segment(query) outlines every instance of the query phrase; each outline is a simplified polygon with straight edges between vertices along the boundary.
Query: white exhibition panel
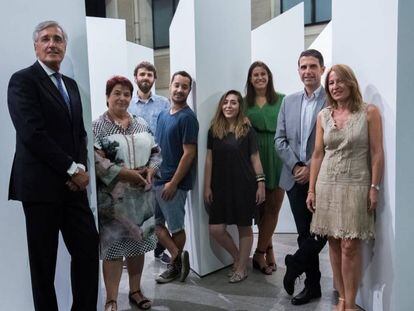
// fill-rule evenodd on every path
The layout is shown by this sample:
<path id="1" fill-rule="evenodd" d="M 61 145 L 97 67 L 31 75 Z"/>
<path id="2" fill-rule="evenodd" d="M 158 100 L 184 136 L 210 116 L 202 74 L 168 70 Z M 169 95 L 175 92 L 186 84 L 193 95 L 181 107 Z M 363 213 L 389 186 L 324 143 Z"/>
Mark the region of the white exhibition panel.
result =
<path id="1" fill-rule="evenodd" d="M 174 72 L 181 70 L 187 71 L 193 77 L 193 87 L 187 102 L 193 110 L 194 108 L 193 102 L 196 92 L 197 86 L 196 77 L 195 48 L 196 50 L 195 41 L 195 23 L 194 0 L 180 0 L 169 29 L 170 43 L 170 69 L 171 77 Z"/>
<path id="2" fill-rule="evenodd" d="M 300 54 L 304 49 L 304 4 L 302 2 L 289 10 L 251 31 L 251 38 L 252 62 L 259 60 L 267 64 L 273 73 L 274 83 L 276 90 L 287 95 L 298 91 L 304 87 L 297 72 L 297 61 Z"/>
<path id="3" fill-rule="evenodd" d="M 267 64 L 272 72 L 275 88 L 277 91 L 287 95 L 299 91 L 303 86 L 297 71 L 297 61 L 300 54 L 304 48 L 304 5 L 301 3 L 257 28 L 251 32 L 251 52 L 252 50 L 251 62 L 259 60 Z M 296 228 L 287 196 L 286 194 L 280 211 L 278 223 L 275 232 L 280 233 L 297 233 Z"/>
<path id="4" fill-rule="evenodd" d="M 34 63 L 36 59 L 32 39 L 32 31 L 39 22 L 46 20 L 58 20 L 68 33 L 69 39 L 66 56 L 61 69 L 63 73 L 75 79 L 79 86 L 83 102 L 85 124 L 87 129 L 90 129 L 91 121 L 89 99 L 89 83 L 85 15 L 84 0 L 70 0 L 58 1 L 46 0 L 39 2 L 35 2 L 27 0 L 16 0 L 7 3 L 7 8 L 0 11 L 0 25 L 2 29 L 10 29 L 14 31 L 3 31 L 3 39 L 10 44 L 1 44 L 0 51 L 2 62 L 0 76 L 0 97 L 2 97 L 0 130 L 2 157 L 0 168 L 3 173 L 0 177 L 0 198 L 1 202 L 0 217 L 0 248 L 3 254 L 0 269 L 0 291 L 2 295 L 1 310 L 33 310 L 33 305 L 26 239 L 24 215 L 20 203 L 7 201 L 8 192 L 9 176 L 15 145 L 15 133 L 10 118 L 6 102 L 8 81 L 14 72 Z M 69 310 L 71 303 L 70 276 L 70 260 L 61 238 L 55 282 L 59 304 L 59 310 Z M 96 203 L 94 194 L 89 197 L 92 209 L 96 212 Z"/>
<path id="5" fill-rule="evenodd" d="M 92 114 L 92 119 L 95 120 L 107 110 L 105 89 L 107 80 L 116 75 L 120 75 L 128 77 L 127 62 L 126 35 L 125 20 L 90 17 L 86 17 L 88 49 L 90 83 L 91 104 Z"/>
<path id="6" fill-rule="evenodd" d="M 93 17 L 86 17 L 87 30 L 89 66 L 91 95 L 92 119 L 94 120 L 107 110 L 105 93 L 107 80 L 116 75 L 121 75 L 127 77 L 131 81 L 134 86 L 134 92 L 138 91 L 134 80 L 133 71 L 138 63 L 145 60 L 154 63 L 154 54 L 152 49 L 133 43 L 126 41 L 126 29 L 125 20 Z"/>
<path id="7" fill-rule="evenodd" d="M 393 288 L 395 281 L 394 268 L 395 262 L 394 244 L 395 238 L 395 210 L 395 176 L 396 126 L 396 87 L 397 65 L 397 33 L 398 1 L 380 0 L 333 0 L 332 14 L 333 63 L 344 63 L 350 66 L 355 72 L 365 101 L 374 104 L 380 109 L 383 120 L 385 157 L 385 167 L 380 200 L 376 215 L 376 239 L 374 243 L 364 245 L 363 278 L 357 302 L 366 310 L 398 310 L 393 307 L 395 300 L 401 299 Z"/>
<path id="8" fill-rule="evenodd" d="M 138 92 L 137 91 L 137 86 L 135 82 L 135 78 L 133 74 L 135 68 L 139 63 L 143 61 L 147 61 L 154 64 L 154 53 L 153 49 L 149 48 L 133 43 L 126 41 L 126 46 L 127 58 L 126 69 L 127 73 L 126 77 L 131 80 L 134 86 L 134 93 Z M 155 92 L 155 83 L 152 89 L 152 92 Z"/>
<path id="9" fill-rule="evenodd" d="M 250 0 L 237 0 L 221 1 L 217 0 L 207 1 L 181 0 L 179 4 L 170 28 L 170 43 L 171 73 L 180 70 L 187 70 L 195 80 L 192 93 L 192 106 L 197 115 L 200 127 L 198 142 L 197 179 L 187 205 L 186 214 L 187 242 L 186 246 L 190 251 L 192 269 L 201 276 L 208 274 L 231 263 L 231 258 L 210 238 L 208 230 L 208 215 L 205 209 L 203 200 L 204 172 L 207 138 L 207 133 L 219 99 L 224 92 L 230 89 L 243 90 L 245 82 L 245 78 L 250 62 Z M 230 228 L 234 237 L 235 228 Z"/>
<path id="10" fill-rule="evenodd" d="M 325 72 L 322 77 L 322 83 L 324 83 L 327 71 L 332 65 L 332 22 L 329 22 L 318 36 L 312 43 L 309 47 L 309 49 L 315 49 L 321 52 L 324 58 L 324 64 L 326 68 Z"/>

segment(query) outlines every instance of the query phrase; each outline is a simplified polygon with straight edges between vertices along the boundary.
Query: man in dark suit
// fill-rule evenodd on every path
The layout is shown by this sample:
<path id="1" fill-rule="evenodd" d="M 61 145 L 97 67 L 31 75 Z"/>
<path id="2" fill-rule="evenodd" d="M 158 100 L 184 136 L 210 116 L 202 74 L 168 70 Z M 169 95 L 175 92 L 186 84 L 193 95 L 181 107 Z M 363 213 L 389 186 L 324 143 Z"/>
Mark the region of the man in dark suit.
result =
<path id="1" fill-rule="evenodd" d="M 31 66 L 13 74 L 10 80 L 8 90 L 8 107 L 16 132 L 16 148 L 10 180 L 9 199 L 21 201 L 25 214 L 34 306 L 36 310 L 58 310 L 54 282 L 59 230 L 62 235 L 71 257 L 71 277 L 73 300 L 72 310 L 96 310 L 98 282 L 98 236 L 92 212 L 89 207 L 86 190 L 90 178 L 86 172 L 87 154 L 87 138 L 83 123 L 81 98 L 75 81 L 58 73 L 66 51 L 67 35 L 59 24 L 53 21 L 39 23 L 33 34 L 34 48 L 38 60 Z"/>
<path id="2" fill-rule="evenodd" d="M 283 282 L 284 288 L 291 296 L 294 292 L 295 279 L 305 271 L 306 276 L 304 289 L 291 300 L 292 304 L 297 305 L 305 304 L 315 298 L 321 297 L 319 261 L 319 253 L 326 243 L 326 238 L 310 235 L 310 225 L 312 218 L 312 214 L 307 208 L 306 201 L 309 184 L 310 163 L 315 141 L 315 126 L 318 112 L 326 105 L 326 95 L 321 83 L 321 77 L 325 69 L 322 55 L 319 51 L 311 49 L 301 53 L 298 62 L 298 69 L 299 75 L 304 85 L 304 89 L 296 93 L 286 96 L 283 101 L 278 118 L 275 140 L 276 151 L 284 163 L 280 179 L 280 186 L 287 191 L 288 196 L 298 233 L 298 244 L 299 248 L 294 255 L 287 255 L 285 259 L 286 271 Z"/>

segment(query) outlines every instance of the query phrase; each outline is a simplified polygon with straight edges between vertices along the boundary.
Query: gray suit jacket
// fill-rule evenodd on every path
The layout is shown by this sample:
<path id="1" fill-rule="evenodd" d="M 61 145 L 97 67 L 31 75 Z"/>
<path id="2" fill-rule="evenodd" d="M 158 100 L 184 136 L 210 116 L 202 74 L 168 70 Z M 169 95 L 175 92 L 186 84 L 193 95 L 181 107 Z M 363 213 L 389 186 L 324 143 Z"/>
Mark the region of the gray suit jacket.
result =
<path id="1" fill-rule="evenodd" d="M 292 172 L 295 165 L 300 162 L 301 130 L 301 115 L 302 99 L 304 95 L 304 90 L 285 97 L 283 100 L 278 118 L 275 139 L 275 145 L 276 151 L 284 163 L 281 174 L 279 186 L 287 191 L 291 189 L 295 183 Z M 306 152 L 306 162 L 305 164 L 309 166 L 314 147 L 315 137 L 315 126 L 318 112 L 326 105 L 326 94 L 324 89 L 322 88 L 318 96 L 314 114 L 312 120 L 312 129 L 307 141 Z"/>

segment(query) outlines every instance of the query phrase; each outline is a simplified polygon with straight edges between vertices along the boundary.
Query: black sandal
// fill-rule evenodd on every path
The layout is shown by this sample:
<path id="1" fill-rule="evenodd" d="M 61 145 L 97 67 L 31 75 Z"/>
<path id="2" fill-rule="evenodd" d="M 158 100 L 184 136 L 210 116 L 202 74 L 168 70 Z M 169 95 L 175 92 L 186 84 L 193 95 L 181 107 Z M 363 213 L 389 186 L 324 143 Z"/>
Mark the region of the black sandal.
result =
<path id="1" fill-rule="evenodd" d="M 117 301 L 115 300 L 110 300 L 105 303 L 105 305 L 104 310 L 107 311 L 117 311 Z M 109 308 L 110 306 L 110 310 Z"/>
<path id="2" fill-rule="evenodd" d="M 255 260 L 253 256 L 252 260 L 252 264 L 253 268 L 258 270 L 262 273 L 266 275 L 272 275 L 272 270 L 270 271 L 267 269 L 271 268 L 266 264 L 265 266 L 261 267 L 258 261 Z M 263 251 L 259 251 L 257 248 L 255 251 L 255 255 L 256 254 L 264 255 L 266 253 Z"/>
<path id="3" fill-rule="evenodd" d="M 134 304 L 138 309 L 143 310 L 147 310 L 151 308 L 152 307 L 151 302 L 151 301 L 142 294 L 141 290 L 136 290 L 138 291 L 130 292 L 128 297 L 131 304 Z M 142 300 L 138 301 L 131 296 L 135 295 L 136 294 L 140 294 L 143 298 Z M 146 307 L 143 306 L 146 304 L 148 303 L 150 304 Z"/>
<path id="4" fill-rule="evenodd" d="M 268 263 L 268 266 L 272 269 L 273 273 L 275 271 L 277 271 L 277 267 L 276 263 L 272 262 L 270 263 Z M 267 246 L 266 253 L 267 255 L 267 251 L 274 249 L 273 248 L 273 246 L 269 246 L 268 248 Z"/>

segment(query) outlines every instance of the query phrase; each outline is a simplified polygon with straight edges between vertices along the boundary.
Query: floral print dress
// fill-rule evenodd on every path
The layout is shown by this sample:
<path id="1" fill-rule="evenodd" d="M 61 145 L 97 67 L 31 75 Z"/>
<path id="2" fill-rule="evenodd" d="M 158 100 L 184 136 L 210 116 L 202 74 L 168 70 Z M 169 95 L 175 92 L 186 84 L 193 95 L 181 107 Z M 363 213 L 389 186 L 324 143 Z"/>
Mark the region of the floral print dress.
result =
<path id="1" fill-rule="evenodd" d="M 95 151 L 95 165 L 97 180 L 97 192 L 100 238 L 100 247 L 101 259 L 112 260 L 140 255 L 154 249 L 157 241 L 154 233 L 155 223 L 153 214 L 155 201 L 154 193 L 150 187 L 144 187 L 119 180 L 118 176 L 122 168 L 135 169 L 152 168 L 158 170 L 161 162 L 160 149 L 156 143 L 148 125 L 144 119 L 131 116 L 128 127 L 124 128 L 112 120 L 107 112 L 93 122 L 94 143 Z"/>

